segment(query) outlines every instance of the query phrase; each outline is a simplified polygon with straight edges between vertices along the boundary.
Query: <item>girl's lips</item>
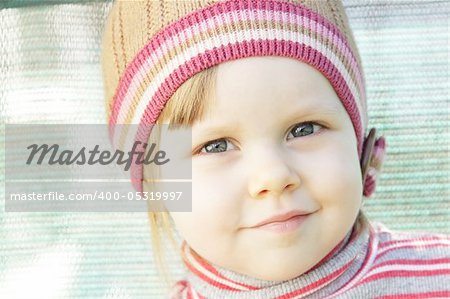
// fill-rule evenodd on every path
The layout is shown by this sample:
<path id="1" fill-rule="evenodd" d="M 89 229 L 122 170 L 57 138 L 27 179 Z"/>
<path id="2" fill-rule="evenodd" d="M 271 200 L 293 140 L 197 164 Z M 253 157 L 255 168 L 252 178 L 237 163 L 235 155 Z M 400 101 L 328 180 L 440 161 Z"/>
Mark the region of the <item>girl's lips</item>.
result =
<path id="1" fill-rule="evenodd" d="M 304 215 L 300 215 L 294 216 L 286 220 L 278 222 L 279 221 L 267 223 L 262 225 L 256 226 L 254 228 L 273 232 L 280 233 L 287 233 L 295 231 L 307 218 L 310 215 L 308 214 Z"/>
<path id="2" fill-rule="evenodd" d="M 310 214 L 311 214 L 311 212 L 300 210 L 290 210 L 290 211 L 278 214 L 267 218 L 253 226 L 254 227 L 258 227 L 275 222 L 283 222 L 288 220 L 293 217 L 298 216 L 304 216 Z"/>

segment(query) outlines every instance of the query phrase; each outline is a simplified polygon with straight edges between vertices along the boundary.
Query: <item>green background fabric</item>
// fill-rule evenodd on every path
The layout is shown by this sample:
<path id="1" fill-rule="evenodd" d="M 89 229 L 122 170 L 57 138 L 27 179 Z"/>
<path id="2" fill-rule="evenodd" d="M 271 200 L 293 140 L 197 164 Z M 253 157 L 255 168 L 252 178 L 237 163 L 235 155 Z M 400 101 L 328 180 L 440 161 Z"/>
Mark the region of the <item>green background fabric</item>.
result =
<path id="1" fill-rule="evenodd" d="M 450 230 L 449 113 L 449 1 L 387 1 L 347 0 L 344 1 L 362 58 L 366 76 L 370 122 L 387 140 L 387 155 L 375 194 L 365 202 L 365 210 L 371 219 L 382 221 L 391 229 L 422 230 L 449 234 Z M 4 190 L 5 172 L 1 172 L 0 248 L 0 298 L 163 298 L 151 252 L 150 233 L 146 215 L 137 213 L 4 213 Z M 1 144 L 0 167 L 4 170 L 4 123 L 105 123 L 103 94 L 99 59 L 99 47 L 102 28 L 111 3 L 106 1 L 13 1 L 0 1 L 0 90 Z M 169 265 L 176 276 L 182 272 L 177 255 L 169 250 Z"/>

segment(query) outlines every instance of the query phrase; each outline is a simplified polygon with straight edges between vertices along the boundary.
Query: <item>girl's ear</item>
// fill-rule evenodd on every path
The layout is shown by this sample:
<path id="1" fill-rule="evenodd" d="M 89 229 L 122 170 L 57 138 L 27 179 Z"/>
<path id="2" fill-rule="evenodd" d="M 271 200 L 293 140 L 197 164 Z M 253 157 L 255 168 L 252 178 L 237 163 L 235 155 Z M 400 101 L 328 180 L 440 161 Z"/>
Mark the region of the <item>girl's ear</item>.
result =
<path id="1" fill-rule="evenodd" d="M 362 155 L 360 163 L 361 163 L 362 181 L 364 182 L 366 177 L 371 158 L 372 153 L 375 142 L 376 133 L 376 129 L 375 128 L 371 128 L 368 135 L 364 139 Z"/>
<path id="2" fill-rule="evenodd" d="M 367 197 L 371 196 L 375 190 L 376 181 L 377 175 L 380 171 L 384 159 L 386 143 L 384 137 L 382 136 L 377 139 L 376 136 L 376 129 L 371 127 L 369 134 L 364 140 L 362 156 L 360 161 L 361 165 L 361 169 L 363 186 L 363 195 Z"/>

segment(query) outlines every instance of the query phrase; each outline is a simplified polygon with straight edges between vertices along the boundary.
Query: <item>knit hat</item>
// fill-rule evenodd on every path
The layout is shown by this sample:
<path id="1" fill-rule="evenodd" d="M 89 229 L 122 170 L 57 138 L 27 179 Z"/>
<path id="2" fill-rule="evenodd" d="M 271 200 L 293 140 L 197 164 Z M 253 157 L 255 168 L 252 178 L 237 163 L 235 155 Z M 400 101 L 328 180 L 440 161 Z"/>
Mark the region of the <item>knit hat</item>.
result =
<path id="1" fill-rule="evenodd" d="M 148 142 L 152 124 L 156 122 L 167 102 L 178 88 L 192 76 L 212 66 L 228 61 L 251 56 L 280 56 L 293 58 L 309 64 L 318 70 L 328 79 L 351 119 L 357 140 L 358 156 L 362 158 L 368 119 L 364 76 L 360 58 L 342 3 L 336 0 L 194 0 L 184 1 L 162 0 L 126 1 L 120 0 L 114 3 L 107 21 L 102 46 L 102 64 L 111 140 L 116 147 L 125 140 L 142 143 L 136 148 L 144 152 L 143 144 Z M 367 178 L 363 174 L 364 196 L 370 196 L 374 190 L 374 181 L 381 165 L 385 143 L 383 137 L 370 143 L 377 150 L 364 150 L 369 157 L 361 169 L 367 169 Z M 131 168 L 132 183 L 136 190 L 142 191 L 143 165 L 134 162 Z M 140 127 L 136 132 L 125 129 L 119 124 L 136 124 Z M 371 164 L 373 152 L 377 153 L 377 167 Z"/>

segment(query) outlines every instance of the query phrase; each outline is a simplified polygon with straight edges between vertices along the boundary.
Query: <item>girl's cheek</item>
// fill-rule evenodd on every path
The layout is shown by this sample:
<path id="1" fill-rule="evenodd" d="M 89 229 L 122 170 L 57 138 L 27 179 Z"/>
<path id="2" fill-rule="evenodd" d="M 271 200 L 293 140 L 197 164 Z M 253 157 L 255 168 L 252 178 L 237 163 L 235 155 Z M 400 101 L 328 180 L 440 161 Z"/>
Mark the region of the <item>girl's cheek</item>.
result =
<path id="1" fill-rule="evenodd" d="M 232 188 L 233 188 L 227 180 L 218 176 L 214 176 L 214 177 L 194 179 L 192 185 L 192 193 L 193 207 L 195 207 L 196 211 L 213 214 L 217 211 L 221 209 L 227 209 L 233 202 L 235 196 Z"/>
<path id="2" fill-rule="evenodd" d="M 224 169 L 223 171 L 203 173 L 193 172 L 192 193 L 193 213 L 200 221 L 220 223 L 224 224 L 237 222 L 240 214 L 244 198 L 246 198 L 244 179 L 238 175 L 233 175 Z"/>
<path id="3" fill-rule="evenodd" d="M 328 201 L 333 201 L 335 198 L 344 196 L 344 194 L 358 194 L 361 188 L 360 168 L 356 152 L 354 157 L 345 146 L 339 145 L 332 147 L 325 147 L 322 149 L 304 156 L 297 162 L 301 188 L 309 188 L 316 193 L 318 197 L 322 198 Z"/>

